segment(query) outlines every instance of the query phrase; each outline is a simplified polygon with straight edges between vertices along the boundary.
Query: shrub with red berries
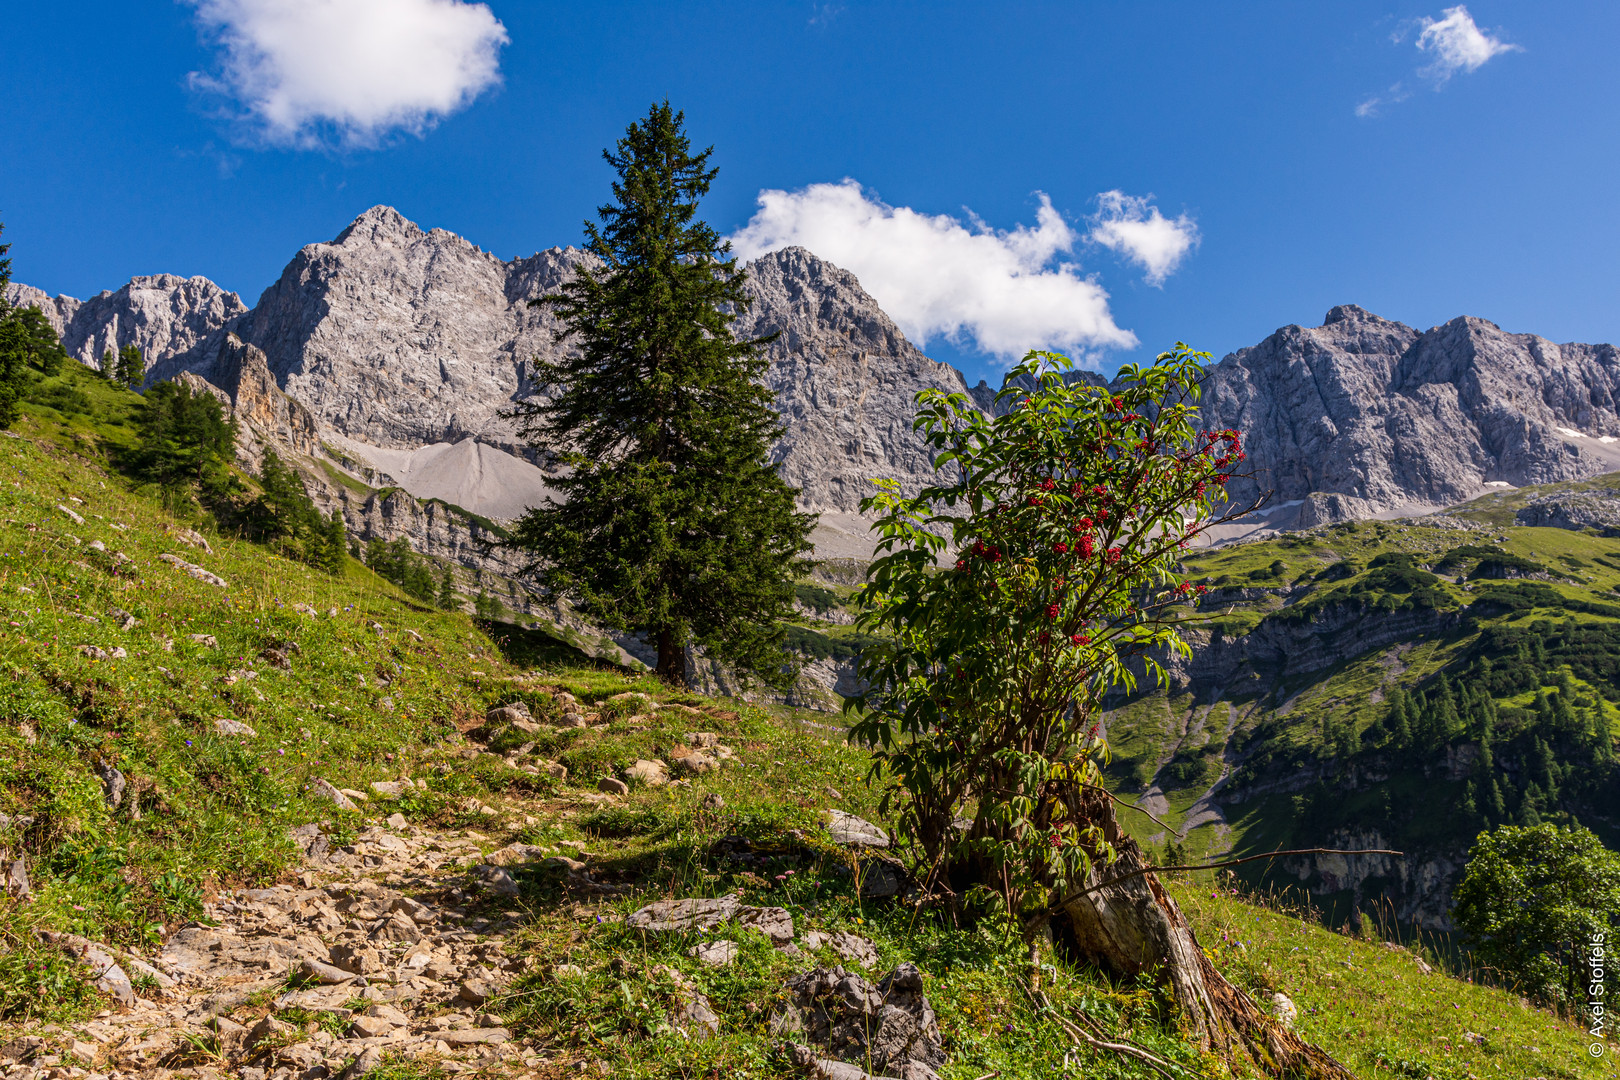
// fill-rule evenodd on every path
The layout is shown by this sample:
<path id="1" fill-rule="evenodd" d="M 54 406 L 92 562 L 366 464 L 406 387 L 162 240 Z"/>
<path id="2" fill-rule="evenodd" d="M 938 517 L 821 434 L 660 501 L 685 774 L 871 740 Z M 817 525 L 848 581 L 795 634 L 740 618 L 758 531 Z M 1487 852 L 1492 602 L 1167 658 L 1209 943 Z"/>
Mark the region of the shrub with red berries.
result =
<path id="1" fill-rule="evenodd" d="M 916 425 L 933 451 L 941 483 L 909 498 L 889 483 L 862 508 L 878 511 L 879 554 L 869 574 L 862 628 L 886 640 L 863 655 L 859 672 L 868 689 L 850 703 L 859 710 L 853 731 L 875 754 L 900 831 L 929 866 L 948 856 L 987 859 L 1000 868 L 1007 911 L 1020 911 L 1026 891 L 1065 887 L 1085 876 L 1095 844 L 1078 842 L 1095 824 L 1076 817 L 1078 788 L 1098 783 L 1106 748 L 1095 717 L 1101 696 L 1113 686 L 1162 675 L 1161 657 L 1187 649 L 1178 631 L 1202 590 L 1180 576 L 1181 553 L 1214 525 L 1250 510 L 1226 505 L 1224 486 L 1245 458 L 1238 431 L 1199 429 L 1196 405 L 1204 355 L 1179 346 L 1150 366 L 1126 365 L 1109 391 L 1063 380 L 1064 356 L 1033 352 L 1016 371 L 1021 408 L 987 417 L 962 394 L 923 391 Z M 937 572 L 948 555 L 957 572 Z M 973 821 L 966 831 L 952 824 L 965 815 Z"/>

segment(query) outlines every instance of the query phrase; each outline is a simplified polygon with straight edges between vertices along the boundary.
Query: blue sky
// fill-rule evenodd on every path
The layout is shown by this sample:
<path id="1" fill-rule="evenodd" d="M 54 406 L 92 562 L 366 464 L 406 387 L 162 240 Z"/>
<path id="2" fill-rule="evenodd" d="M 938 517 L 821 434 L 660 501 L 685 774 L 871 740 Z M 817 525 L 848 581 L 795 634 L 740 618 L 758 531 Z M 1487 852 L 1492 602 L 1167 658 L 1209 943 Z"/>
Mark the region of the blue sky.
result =
<path id="1" fill-rule="evenodd" d="M 1465 313 L 1563 341 L 1620 339 L 1619 99 L 1609 65 L 1620 34 L 1620 4 L 1546 3 L 1302 3 L 590 3 L 435 0 L 207 0 L 16 5 L 7 14 L 9 107 L 0 114 L 0 208 L 19 281 L 83 297 L 144 272 L 208 276 L 252 303 L 303 243 L 330 238 L 366 207 L 387 202 L 424 226 L 447 228 L 506 258 L 580 240 L 580 223 L 608 193 L 600 152 L 656 99 L 670 98 L 722 170 L 704 216 L 754 250 L 797 239 L 850 266 L 928 352 L 980 378 L 1027 344 L 1067 344 L 1109 369 L 1182 340 L 1222 355 L 1293 321 L 1315 326 L 1331 304 L 1350 302 L 1424 328 Z M 309 13 L 325 3 L 346 21 L 334 28 Z"/>

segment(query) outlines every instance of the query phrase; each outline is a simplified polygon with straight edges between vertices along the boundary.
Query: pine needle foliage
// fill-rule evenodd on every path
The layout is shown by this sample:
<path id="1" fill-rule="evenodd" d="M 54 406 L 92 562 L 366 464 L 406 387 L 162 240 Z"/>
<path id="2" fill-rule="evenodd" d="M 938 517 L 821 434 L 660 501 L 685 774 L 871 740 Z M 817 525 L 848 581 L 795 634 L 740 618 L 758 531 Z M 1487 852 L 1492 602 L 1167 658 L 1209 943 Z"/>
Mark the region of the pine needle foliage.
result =
<path id="1" fill-rule="evenodd" d="M 684 681 L 686 646 L 700 644 L 714 658 L 778 684 L 792 675 L 780 624 L 792 611 L 794 579 L 804 574 L 812 516 L 795 512 L 795 490 L 782 481 L 767 453 L 780 431 L 770 392 L 759 383 L 767 363 L 760 350 L 770 339 L 737 340 L 731 326 L 751 302 L 728 244 L 696 212 L 717 171 L 709 165 L 712 148 L 693 154 L 682 115 L 665 103 L 653 106 L 604 157 L 617 173 L 611 202 L 599 208 L 600 223 L 585 223 L 590 257 L 559 292 L 536 301 L 556 310 L 569 351 L 560 360 L 534 362 L 534 377 L 545 393 L 515 409 L 527 438 L 557 454 L 570 470 L 556 485 L 564 498 L 530 510 L 515 528 L 513 543 L 532 557 L 530 572 L 547 588 L 609 627 L 645 631 L 658 646 L 658 673 L 669 681 Z"/>
<path id="2" fill-rule="evenodd" d="M 5 291 L 11 280 L 11 261 L 8 256 L 10 244 L 0 244 L 0 429 L 9 428 L 20 416 L 19 402 L 35 379 L 34 370 L 47 377 L 59 373 L 66 356 L 57 334 L 37 307 L 15 307 L 5 300 Z"/>

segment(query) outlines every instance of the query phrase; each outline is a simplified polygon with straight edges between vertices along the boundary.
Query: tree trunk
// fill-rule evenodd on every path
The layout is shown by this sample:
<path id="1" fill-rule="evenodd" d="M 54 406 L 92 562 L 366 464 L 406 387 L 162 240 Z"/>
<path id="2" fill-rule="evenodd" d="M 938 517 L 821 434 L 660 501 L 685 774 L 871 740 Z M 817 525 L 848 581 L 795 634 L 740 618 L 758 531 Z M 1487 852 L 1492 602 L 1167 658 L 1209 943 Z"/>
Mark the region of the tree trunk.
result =
<path id="1" fill-rule="evenodd" d="M 657 631 L 655 635 L 658 653 L 657 659 L 656 674 L 672 685 L 683 689 L 686 685 L 685 670 L 685 650 L 671 629 L 664 628 Z"/>
<path id="2" fill-rule="evenodd" d="M 1118 975 L 1128 977 L 1155 970 L 1169 988 L 1201 1050 L 1216 1052 L 1228 1058 L 1246 1056 L 1265 1071 L 1280 1076 L 1302 1076 L 1332 1080 L 1353 1080 L 1352 1074 L 1329 1054 L 1301 1039 L 1220 974 L 1203 951 L 1178 907 L 1151 872 L 1129 878 L 1067 901 L 1053 921 L 1054 938 L 1081 956 Z M 1075 800 L 1084 820 L 1096 824 L 1119 857 L 1110 865 L 1094 855 L 1095 866 L 1083 886 L 1089 888 L 1148 866 L 1135 842 L 1119 828 L 1111 799 L 1099 792 L 1083 788 Z"/>

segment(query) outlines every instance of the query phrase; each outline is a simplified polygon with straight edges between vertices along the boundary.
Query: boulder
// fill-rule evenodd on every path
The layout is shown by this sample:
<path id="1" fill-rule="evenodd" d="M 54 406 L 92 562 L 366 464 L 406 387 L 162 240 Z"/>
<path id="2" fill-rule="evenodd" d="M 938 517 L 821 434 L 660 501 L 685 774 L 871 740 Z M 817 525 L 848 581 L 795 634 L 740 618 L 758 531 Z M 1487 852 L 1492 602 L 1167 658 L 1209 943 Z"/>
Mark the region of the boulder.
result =
<path id="1" fill-rule="evenodd" d="M 803 935 L 800 940 L 804 947 L 813 951 L 829 946 L 844 960 L 866 968 L 875 967 L 878 959 L 875 944 L 868 939 L 851 933 L 841 931 L 830 933 L 812 931 Z"/>
<path id="2" fill-rule="evenodd" d="M 745 907 L 738 910 L 736 920 L 738 925 L 764 933 L 775 945 L 784 945 L 792 941 L 795 936 L 794 924 L 790 913 L 785 909 L 778 907 Z"/>
<path id="3" fill-rule="evenodd" d="M 687 954 L 707 966 L 718 967 L 730 965 L 736 958 L 738 951 L 737 942 L 723 939 L 701 943 L 687 950 Z"/>
<path id="4" fill-rule="evenodd" d="M 905 885 L 906 873 L 903 864 L 892 858 L 873 857 L 860 860 L 859 864 L 860 896 L 866 899 L 884 899 L 900 895 Z"/>
<path id="5" fill-rule="evenodd" d="M 1271 1013 L 1284 1027 L 1293 1029 L 1298 1017 L 1298 1009 L 1294 1002 L 1284 993 L 1276 992 L 1271 995 Z"/>
<path id="6" fill-rule="evenodd" d="M 901 964 L 875 986 L 862 977 L 840 967 L 816 969 L 786 980 L 787 1003 L 770 1021 L 770 1032 L 777 1037 L 794 1036 L 804 1040 L 795 1056 L 803 1061 L 858 1062 L 872 1069 L 875 1075 L 908 1078 L 932 1077 L 945 1060 L 942 1039 L 935 1016 L 923 993 L 921 972 L 912 963 Z M 843 1076 L 843 1070 L 823 1070 L 822 1076 Z"/>
<path id="7" fill-rule="evenodd" d="M 340 809 L 347 810 L 357 810 L 356 804 L 340 790 L 323 778 L 318 778 L 311 782 L 309 789 L 314 796 L 331 802 Z"/>
<path id="8" fill-rule="evenodd" d="M 486 712 L 486 723 L 491 729 L 520 722 L 527 722 L 533 720 L 528 706 L 524 703 L 518 702 L 511 704 L 493 707 Z"/>
<path id="9" fill-rule="evenodd" d="M 714 929 L 735 917 L 742 905 L 736 896 L 729 894 L 714 898 L 697 898 L 658 901 L 633 912 L 626 920 L 626 925 L 633 929 L 655 934 Z"/>
<path id="10" fill-rule="evenodd" d="M 674 769 L 688 775 L 699 775 L 717 770 L 719 766 L 719 761 L 705 753 L 694 751 L 689 751 L 683 755 L 676 755 L 672 753 Z"/>
<path id="11" fill-rule="evenodd" d="M 841 846 L 856 848 L 888 848 L 891 842 L 887 833 L 879 827 L 858 817 L 836 809 L 830 809 L 828 813 L 828 833 L 833 842 Z"/>
<path id="12" fill-rule="evenodd" d="M 668 766 L 660 760 L 638 759 L 626 772 L 626 776 L 629 781 L 651 787 L 664 786 L 669 782 Z"/>

